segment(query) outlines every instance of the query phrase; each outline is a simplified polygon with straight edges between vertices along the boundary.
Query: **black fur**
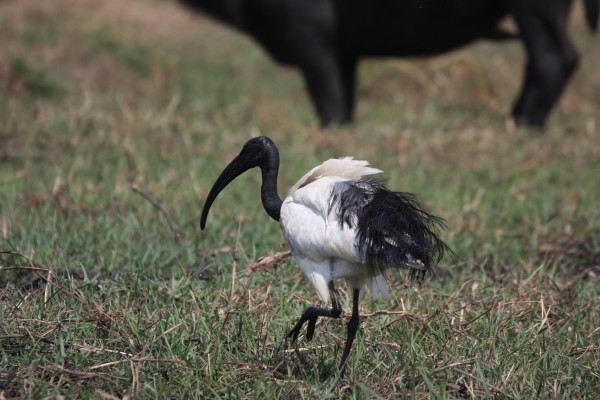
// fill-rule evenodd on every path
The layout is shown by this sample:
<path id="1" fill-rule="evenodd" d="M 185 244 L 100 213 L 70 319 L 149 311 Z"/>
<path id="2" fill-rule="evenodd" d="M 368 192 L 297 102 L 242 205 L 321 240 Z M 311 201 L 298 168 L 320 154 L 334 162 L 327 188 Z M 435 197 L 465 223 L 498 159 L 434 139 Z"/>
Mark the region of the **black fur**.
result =
<path id="1" fill-rule="evenodd" d="M 203 11 L 251 36 L 278 62 L 298 68 L 302 74 L 322 125 L 348 122 L 352 119 L 356 87 L 355 76 L 359 60 L 366 57 L 408 57 L 441 54 L 482 38 L 502 39 L 517 36 L 503 32 L 499 24 L 504 17 L 511 16 L 518 27 L 518 37 L 523 44 L 527 58 L 522 88 L 511 114 L 519 124 L 542 125 L 564 89 L 578 62 L 579 56 L 569 37 L 567 26 L 568 16 L 573 0 L 321 0 L 317 1 L 297 0 L 179 0 L 191 7 Z M 587 21 L 591 28 L 597 27 L 600 0 L 584 0 Z"/>
<path id="2" fill-rule="evenodd" d="M 365 259 L 368 267 L 373 275 L 380 274 L 393 267 L 410 268 L 410 278 L 423 278 L 426 272 L 443 257 L 444 253 L 451 251 L 436 233 L 441 229 L 445 229 L 445 220 L 429 213 L 413 194 L 409 193 L 390 191 L 378 180 L 358 180 L 338 183 L 332 191 L 330 210 L 337 213 L 338 223 L 356 229 L 356 239 L 361 257 Z"/>

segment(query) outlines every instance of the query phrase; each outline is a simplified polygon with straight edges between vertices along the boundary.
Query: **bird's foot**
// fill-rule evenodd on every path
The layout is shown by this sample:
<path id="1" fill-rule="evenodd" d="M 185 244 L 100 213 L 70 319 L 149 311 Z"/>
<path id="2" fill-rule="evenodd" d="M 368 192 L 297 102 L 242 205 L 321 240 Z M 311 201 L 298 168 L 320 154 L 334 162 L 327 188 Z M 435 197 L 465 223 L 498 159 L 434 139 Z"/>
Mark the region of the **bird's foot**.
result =
<path id="1" fill-rule="evenodd" d="M 307 341 L 311 341 L 313 337 L 317 319 L 317 317 L 316 317 L 309 319 L 308 322 L 306 334 L 306 339 Z"/>
<path id="2" fill-rule="evenodd" d="M 307 317 L 303 315 L 299 320 L 295 326 L 290 330 L 286 337 L 291 339 L 293 344 L 297 339 L 301 330 L 301 329 L 305 322 L 308 322 L 306 337 L 306 340 L 309 341 L 311 340 L 314 334 L 315 327 L 318 317 L 316 316 Z"/>
<path id="3" fill-rule="evenodd" d="M 300 329 L 296 326 L 290 330 L 286 337 L 287 338 L 291 338 L 291 342 L 293 343 L 296 341 L 300 331 Z"/>

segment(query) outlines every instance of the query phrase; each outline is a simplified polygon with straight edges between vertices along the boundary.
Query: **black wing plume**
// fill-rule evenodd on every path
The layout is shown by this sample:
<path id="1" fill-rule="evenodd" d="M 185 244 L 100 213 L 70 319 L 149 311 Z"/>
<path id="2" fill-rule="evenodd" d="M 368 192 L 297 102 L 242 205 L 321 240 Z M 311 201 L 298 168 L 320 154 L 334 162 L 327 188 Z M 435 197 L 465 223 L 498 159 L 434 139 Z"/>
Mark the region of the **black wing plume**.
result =
<path id="1" fill-rule="evenodd" d="M 391 191 L 384 186 L 382 181 L 374 180 L 354 181 L 342 182 L 334 187 L 331 198 L 330 209 L 337 211 L 338 221 L 341 226 L 346 225 L 351 228 L 356 228 L 356 240 L 361 257 L 365 259 L 372 274 L 381 274 L 392 266 L 410 268 L 410 278 L 422 279 L 431 266 L 441 260 L 446 252 L 452 252 L 436 233 L 446 227 L 444 219 L 429 213 L 413 194 L 409 193 Z"/>

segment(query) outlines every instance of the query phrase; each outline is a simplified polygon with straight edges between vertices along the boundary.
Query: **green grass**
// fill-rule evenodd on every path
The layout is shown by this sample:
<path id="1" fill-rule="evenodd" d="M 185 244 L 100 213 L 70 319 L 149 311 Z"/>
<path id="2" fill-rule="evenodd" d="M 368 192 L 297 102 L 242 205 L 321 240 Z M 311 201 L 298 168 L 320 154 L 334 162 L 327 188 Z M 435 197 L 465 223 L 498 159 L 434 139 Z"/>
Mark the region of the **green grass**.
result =
<path id="1" fill-rule="evenodd" d="M 596 398 L 600 387 L 598 267 L 600 263 L 600 38 L 588 35 L 577 10 L 571 30 L 584 59 L 544 132 L 512 128 L 503 121 L 519 88 L 523 54 L 518 44 L 480 44 L 431 60 L 368 60 L 361 65 L 357 117 L 353 126 L 321 131 L 297 72 L 277 66 L 249 39 L 204 19 L 193 18 L 170 2 L 139 0 L 126 3 L 58 0 L 49 4 L 31 1 L 0 3 L 0 268 L 0 398 L 427 398 Z M 259 173 L 247 173 L 227 189 L 213 206 L 206 231 L 199 231 L 199 214 L 211 184 L 248 138 L 260 133 L 274 138 L 281 151 L 280 193 L 284 193 L 303 173 L 326 158 L 352 155 L 385 170 L 391 188 L 414 192 L 449 223 L 443 237 L 461 259 L 442 263 L 439 277 L 415 286 L 401 276 L 391 282 L 394 295 L 390 301 L 364 299 L 361 324 L 344 379 L 336 378 L 347 318 L 319 322 L 313 342 L 298 341 L 298 349 L 285 343 L 285 335 L 305 307 L 316 303 L 318 297 L 291 259 L 256 269 L 250 265 L 260 257 L 283 250 L 280 228 L 263 212 L 258 193 Z M 350 294 L 339 284 L 345 311 Z"/>

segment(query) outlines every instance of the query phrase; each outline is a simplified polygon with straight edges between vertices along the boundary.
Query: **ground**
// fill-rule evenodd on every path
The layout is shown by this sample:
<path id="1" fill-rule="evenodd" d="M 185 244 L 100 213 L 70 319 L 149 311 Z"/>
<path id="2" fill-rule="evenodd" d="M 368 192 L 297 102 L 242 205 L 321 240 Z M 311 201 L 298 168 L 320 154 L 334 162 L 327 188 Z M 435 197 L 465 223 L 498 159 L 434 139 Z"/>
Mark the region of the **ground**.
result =
<path id="1" fill-rule="evenodd" d="M 249 38 L 164 0 L 54 0 L 2 0 L 0 12 L 0 398 L 406 398 L 594 398 L 600 389 L 598 278 L 600 270 L 600 36 L 588 33 L 578 4 L 569 27 L 583 60 L 544 131 L 515 128 L 506 117 L 519 88 L 524 59 L 519 43 L 480 43 L 437 58 L 366 60 L 360 66 L 356 122 L 350 126 L 321 131 L 297 71 L 276 66 Z M 449 229 L 441 235 L 459 257 L 441 262 L 438 273 L 418 286 L 401 275 L 391 277 L 392 300 L 371 301 L 368 294 L 361 304 L 361 325 L 344 379 L 335 377 L 349 312 L 348 292 L 340 284 L 344 319 L 319 322 L 313 342 L 285 343 L 285 335 L 305 307 L 319 303 L 315 292 L 289 257 L 256 260 L 285 250 L 279 228 L 261 209 L 257 187 L 261 174 L 247 173 L 224 191 L 212 208 L 206 231 L 199 230 L 199 213 L 212 183 L 249 137 L 267 134 L 279 145 L 282 160 L 279 187 L 282 194 L 309 169 L 328 158 L 351 155 L 384 170 L 390 188 L 417 193 L 434 213 L 445 218 Z"/>

